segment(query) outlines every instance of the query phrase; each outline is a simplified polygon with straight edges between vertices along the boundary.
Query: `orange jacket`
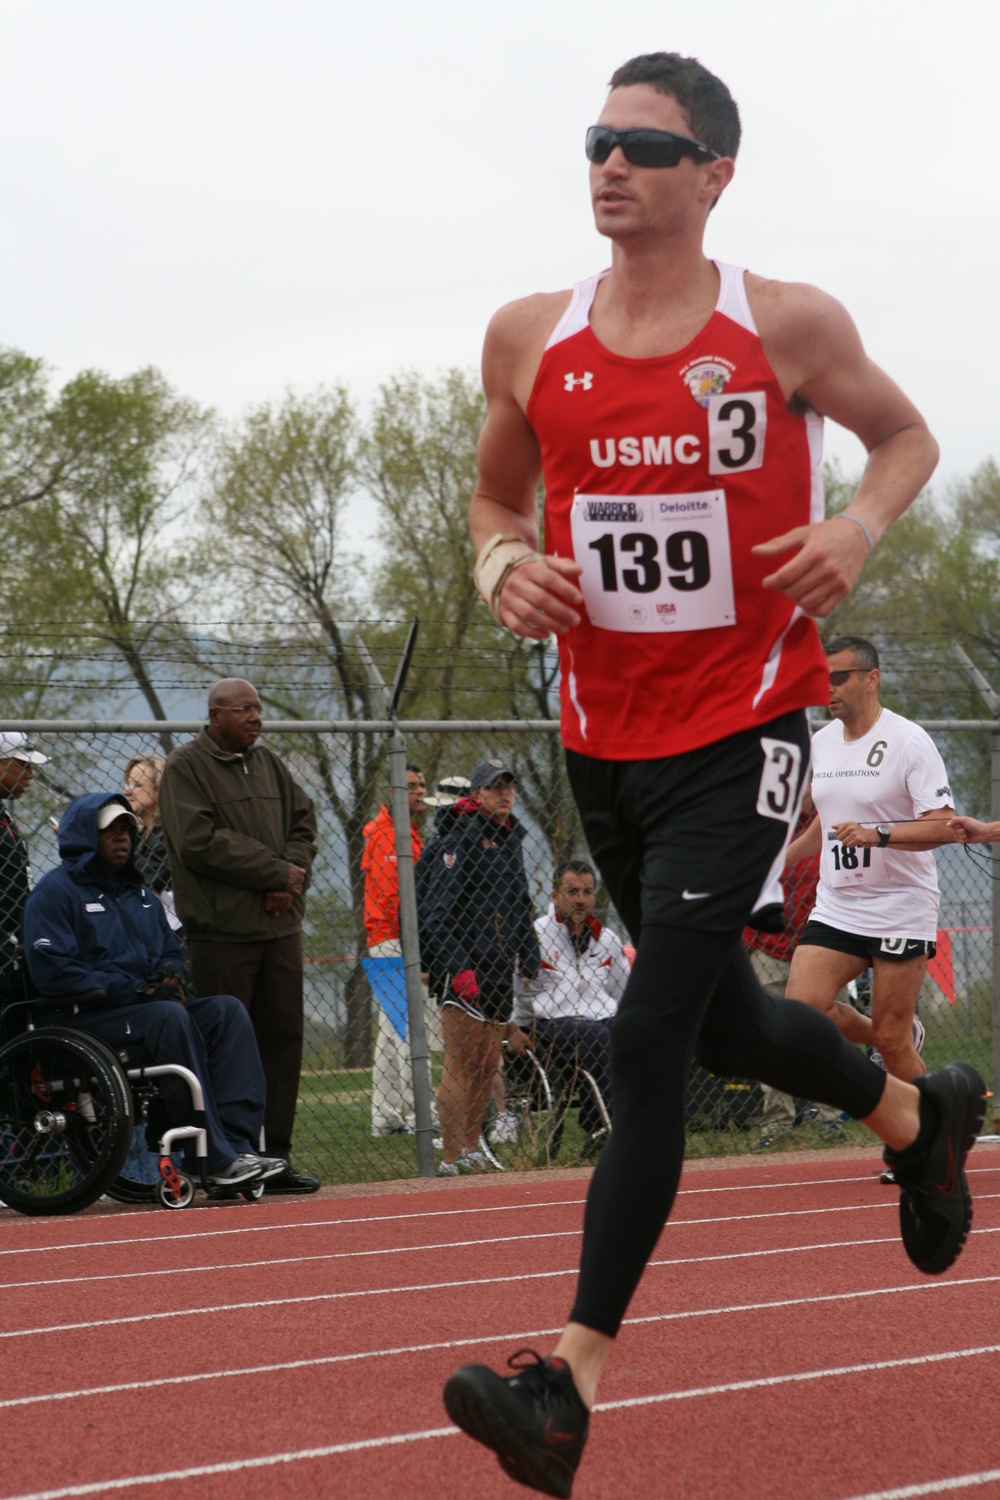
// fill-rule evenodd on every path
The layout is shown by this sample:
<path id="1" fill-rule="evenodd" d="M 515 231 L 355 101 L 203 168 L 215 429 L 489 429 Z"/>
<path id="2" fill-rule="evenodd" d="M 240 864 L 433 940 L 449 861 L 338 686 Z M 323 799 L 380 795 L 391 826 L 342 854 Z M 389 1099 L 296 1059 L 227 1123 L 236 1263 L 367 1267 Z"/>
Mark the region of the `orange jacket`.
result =
<path id="1" fill-rule="evenodd" d="M 360 865 L 365 877 L 364 914 L 368 946 L 399 938 L 398 886 L 395 830 L 389 808 L 383 804 L 375 818 L 365 826 L 363 832 L 365 843 Z M 422 842 L 416 826 L 411 824 L 412 859 L 415 866 L 421 854 Z"/>

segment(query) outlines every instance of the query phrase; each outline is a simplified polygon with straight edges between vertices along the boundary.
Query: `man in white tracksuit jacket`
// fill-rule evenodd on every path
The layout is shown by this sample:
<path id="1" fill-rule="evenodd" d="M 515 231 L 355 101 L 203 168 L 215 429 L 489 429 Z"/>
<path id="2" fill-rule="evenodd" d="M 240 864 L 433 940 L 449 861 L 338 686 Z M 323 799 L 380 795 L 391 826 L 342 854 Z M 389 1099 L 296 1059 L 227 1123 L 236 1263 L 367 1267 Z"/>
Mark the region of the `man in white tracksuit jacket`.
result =
<path id="1" fill-rule="evenodd" d="M 576 1061 L 593 1076 L 611 1114 L 609 1059 L 611 1025 L 627 980 L 630 966 L 620 937 L 594 919 L 596 884 L 593 868 L 583 860 L 569 860 L 556 867 L 550 912 L 534 922 L 542 957 L 538 975 L 528 982 L 515 975 L 513 1020 L 531 1035 L 541 1061 L 550 1056 L 573 1066 Z M 604 1124 L 588 1088 L 581 1093 L 580 1125 L 594 1147 L 603 1143 Z"/>

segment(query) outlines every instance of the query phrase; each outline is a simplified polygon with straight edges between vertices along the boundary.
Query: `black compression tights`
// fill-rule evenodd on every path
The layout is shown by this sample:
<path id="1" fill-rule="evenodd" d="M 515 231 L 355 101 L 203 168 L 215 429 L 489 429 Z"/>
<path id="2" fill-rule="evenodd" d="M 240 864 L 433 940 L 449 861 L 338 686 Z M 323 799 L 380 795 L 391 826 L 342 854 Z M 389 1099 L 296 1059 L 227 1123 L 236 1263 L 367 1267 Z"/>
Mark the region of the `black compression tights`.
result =
<path id="1" fill-rule="evenodd" d="M 713 1073 L 757 1079 L 797 1096 L 833 1105 L 860 1119 L 872 1111 L 880 1099 L 886 1076 L 845 1039 L 832 1021 L 802 1002 L 779 1000 L 765 992 L 755 977 L 739 937 L 647 926 L 642 932 L 635 964 L 612 1030 L 613 1129 L 593 1177 L 586 1205 L 581 1270 L 571 1319 L 614 1337 L 671 1209 L 681 1171 L 684 1149 L 684 1106 L 687 1078 L 693 1055 Z"/>

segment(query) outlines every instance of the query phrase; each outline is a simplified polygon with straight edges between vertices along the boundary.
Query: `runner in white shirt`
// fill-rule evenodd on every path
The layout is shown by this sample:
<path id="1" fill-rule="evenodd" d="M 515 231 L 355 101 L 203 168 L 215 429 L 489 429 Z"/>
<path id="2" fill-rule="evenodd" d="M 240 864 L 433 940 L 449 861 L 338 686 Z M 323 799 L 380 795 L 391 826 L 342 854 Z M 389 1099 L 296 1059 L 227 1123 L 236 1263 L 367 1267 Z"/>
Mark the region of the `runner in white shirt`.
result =
<path id="1" fill-rule="evenodd" d="M 914 1044 L 913 1027 L 916 1002 L 929 957 L 935 954 L 939 893 L 933 848 L 957 839 L 947 821 L 955 816 L 942 757 L 925 731 L 879 703 L 880 674 L 876 647 L 860 636 L 841 636 L 826 646 L 830 669 L 830 713 L 834 721 L 812 738 L 812 794 L 818 817 L 788 849 L 787 863 L 821 850 L 821 868 L 816 903 L 792 961 L 786 993 L 830 1014 L 850 1041 L 876 1048 L 888 1072 L 909 1081 L 926 1070 Z M 871 1020 L 835 998 L 838 990 L 870 966 L 873 972 Z"/>

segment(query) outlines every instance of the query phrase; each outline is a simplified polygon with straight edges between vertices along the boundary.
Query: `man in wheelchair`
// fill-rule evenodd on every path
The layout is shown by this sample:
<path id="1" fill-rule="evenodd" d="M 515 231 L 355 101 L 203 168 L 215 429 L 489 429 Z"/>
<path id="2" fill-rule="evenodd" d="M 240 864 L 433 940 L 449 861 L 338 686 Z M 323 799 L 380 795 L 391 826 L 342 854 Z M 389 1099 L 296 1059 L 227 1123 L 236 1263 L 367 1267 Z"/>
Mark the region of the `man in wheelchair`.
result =
<path id="1" fill-rule="evenodd" d="M 536 977 L 531 981 L 515 976 L 514 1021 L 531 1036 L 535 1053 L 546 1069 L 551 1068 L 572 1086 L 581 1069 L 592 1076 L 610 1117 L 612 1105 L 609 1073 L 611 1025 L 630 970 L 621 939 L 595 919 L 596 882 L 593 868 L 583 859 L 571 859 L 556 866 L 550 911 L 535 922 L 542 962 Z M 580 1089 L 580 1126 L 586 1138 L 585 1153 L 590 1154 L 602 1146 L 608 1131 L 592 1089 Z"/>
<path id="2" fill-rule="evenodd" d="M 266 1084 L 249 1013 L 234 996 L 192 998 L 183 953 L 167 921 L 162 904 L 144 882 L 132 858 L 138 826 L 124 794 L 92 793 L 74 799 L 60 820 L 58 840 L 62 864 L 45 875 L 28 897 L 21 926 L 28 972 L 38 995 L 55 998 L 103 990 L 108 1005 L 82 1008 L 70 1018 L 64 1009 L 41 1013 L 39 1019 L 85 1030 L 114 1048 L 131 1043 L 142 1044 L 156 1064 L 181 1064 L 197 1076 L 204 1092 L 208 1185 L 226 1189 L 276 1176 L 286 1169 L 284 1160 L 259 1156 Z M 184 1080 L 164 1074 L 159 1088 L 171 1126 L 187 1124 L 191 1116 L 191 1096 Z"/>

